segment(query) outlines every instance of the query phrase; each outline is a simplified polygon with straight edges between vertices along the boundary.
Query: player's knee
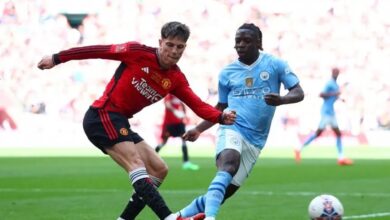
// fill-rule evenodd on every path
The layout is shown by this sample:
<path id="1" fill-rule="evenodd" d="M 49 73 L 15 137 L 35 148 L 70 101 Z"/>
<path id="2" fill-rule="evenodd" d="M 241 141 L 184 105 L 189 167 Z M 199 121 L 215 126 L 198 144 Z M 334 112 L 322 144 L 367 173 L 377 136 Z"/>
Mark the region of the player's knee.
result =
<path id="1" fill-rule="evenodd" d="M 238 162 L 232 161 L 228 161 L 230 162 L 226 162 L 222 164 L 223 165 L 219 167 L 219 170 L 227 172 L 231 175 L 234 176 L 237 172 L 239 168 L 239 160 Z"/>
<path id="2" fill-rule="evenodd" d="M 156 166 L 153 170 L 153 172 L 149 173 L 161 179 L 164 179 L 168 174 L 168 169 L 169 171 L 168 165 L 164 162 L 162 160 L 162 162 L 157 165 L 159 166 Z"/>
<path id="3" fill-rule="evenodd" d="M 165 163 L 163 163 L 163 164 L 159 170 L 159 174 L 160 178 L 164 179 L 167 175 L 168 173 L 168 169 L 169 171 L 168 165 Z"/>

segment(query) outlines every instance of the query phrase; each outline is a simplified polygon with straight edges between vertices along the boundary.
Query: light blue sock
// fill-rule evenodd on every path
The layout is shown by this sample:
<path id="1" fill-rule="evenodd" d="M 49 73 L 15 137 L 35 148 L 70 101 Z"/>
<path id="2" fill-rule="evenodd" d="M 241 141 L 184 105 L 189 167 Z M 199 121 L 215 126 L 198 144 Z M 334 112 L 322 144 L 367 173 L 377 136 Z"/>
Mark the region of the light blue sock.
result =
<path id="1" fill-rule="evenodd" d="M 337 137 L 336 139 L 336 143 L 338 155 L 338 158 L 341 159 L 344 157 L 343 152 L 343 148 L 342 144 L 341 137 Z"/>
<path id="2" fill-rule="evenodd" d="M 228 186 L 232 179 L 232 177 L 228 172 L 222 171 L 218 171 L 215 177 L 212 181 L 210 185 L 206 194 L 206 198 L 205 200 L 206 204 L 205 209 L 205 213 L 206 217 L 216 217 L 224 197 L 227 186 Z"/>
<path id="3" fill-rule="evenodd" d="M 202 212 L 204 212 L 205 206 L 205 197 L 206 196 L 202 195 L 193 200 L 190 204 L 181 210 L 180 211 L 180 215 L 183 217 L 190 217 Z"/>
<path id="4" fill-rule="evenodd" d="M 309 136 L 309 137 L 304 143 L 302 147 L 302 148 L 308 145 L 316 138 L 316 134 L 315 133 Z"/>

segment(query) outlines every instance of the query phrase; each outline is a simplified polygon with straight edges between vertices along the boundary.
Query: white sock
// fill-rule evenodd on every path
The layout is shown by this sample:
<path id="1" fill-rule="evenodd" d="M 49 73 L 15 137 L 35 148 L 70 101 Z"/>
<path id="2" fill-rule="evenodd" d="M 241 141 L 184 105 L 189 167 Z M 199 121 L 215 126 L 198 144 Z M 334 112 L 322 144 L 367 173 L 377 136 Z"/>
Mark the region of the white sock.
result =
<path id="1" fill-rule="evenodd" d="M 176 220 L 178 216 L 176 213 L 173 213 L 171 214 L 164 219 L 165 220 Z"/>
<path id="2" fill-rule="evenodd" d="M 203 220 L 216 220 L 215 217 L 207 217 Z"/>

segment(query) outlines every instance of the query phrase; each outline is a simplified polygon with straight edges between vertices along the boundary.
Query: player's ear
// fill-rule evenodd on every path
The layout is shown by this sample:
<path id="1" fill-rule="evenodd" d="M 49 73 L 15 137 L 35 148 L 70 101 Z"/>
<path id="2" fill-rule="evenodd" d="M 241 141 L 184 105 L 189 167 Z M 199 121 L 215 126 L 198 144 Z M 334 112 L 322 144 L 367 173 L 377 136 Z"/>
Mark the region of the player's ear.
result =
<path id="1" fill-rule="evenodd" d="M 256 46 L 257 44 L 257 48 L 261 50 L 262 48 L 262 43 L 260 39 L 257 39 Z"/>
<path id="2" fill-rule="evenodd" d="M 162 39 L 159 39 L 159 46 L 162 47 Z"/>

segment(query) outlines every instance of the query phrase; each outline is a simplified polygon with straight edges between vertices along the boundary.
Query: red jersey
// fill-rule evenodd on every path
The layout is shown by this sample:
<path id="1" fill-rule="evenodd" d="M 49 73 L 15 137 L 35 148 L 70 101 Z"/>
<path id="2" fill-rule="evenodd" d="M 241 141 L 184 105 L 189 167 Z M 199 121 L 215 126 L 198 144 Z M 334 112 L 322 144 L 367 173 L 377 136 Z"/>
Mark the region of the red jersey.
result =
<path id="1" fill-rule="evenodd" d="M 166 96 L 164 100 L 165 104 L 168 104 L 173 109 L 170 109 L 166 107 L 165 108 L 164 120 L 163 125 L 172 124 L 176 124 L 183 123 L 184 117 L 177 117 L 179 116 L 175 115 L 174 111 L 178 111 L 178 112 L 183 114 L 183 116 L 185 116 L 185 109 L 184 105 L 178 98 L 173 95 L 170 95 L 170 94 Z"/>
<path id="2" fill-rule="evenodd" d="M 118 112 L 130 118 L 145 107 L 150 105 L 160 100 L 170 93 L 176 96 L 190 108 L 199 116 L 204 119 L 215 123 L 218 122 L 222 113 L 210 105 L 202 101 L 191 89 L 185 76 L 177 65 L 172 66 L 171 68 L 166 70 L 161 68 L 158 61 L 157 48 L 151 47 L 134 42 L 129 42 L 122 44 L 86 46 L 74 48 L 60 52 L 53 57 L 56 64 L 63 63 L 72 60 L 77 60 L 97 58 L 104 59 L 116 60 L 121 62 L 110 82 L 108 83 L 102 96 L 93 102 L 92 106 L 98 108 L 103 108 L 109 111 Z"/>

